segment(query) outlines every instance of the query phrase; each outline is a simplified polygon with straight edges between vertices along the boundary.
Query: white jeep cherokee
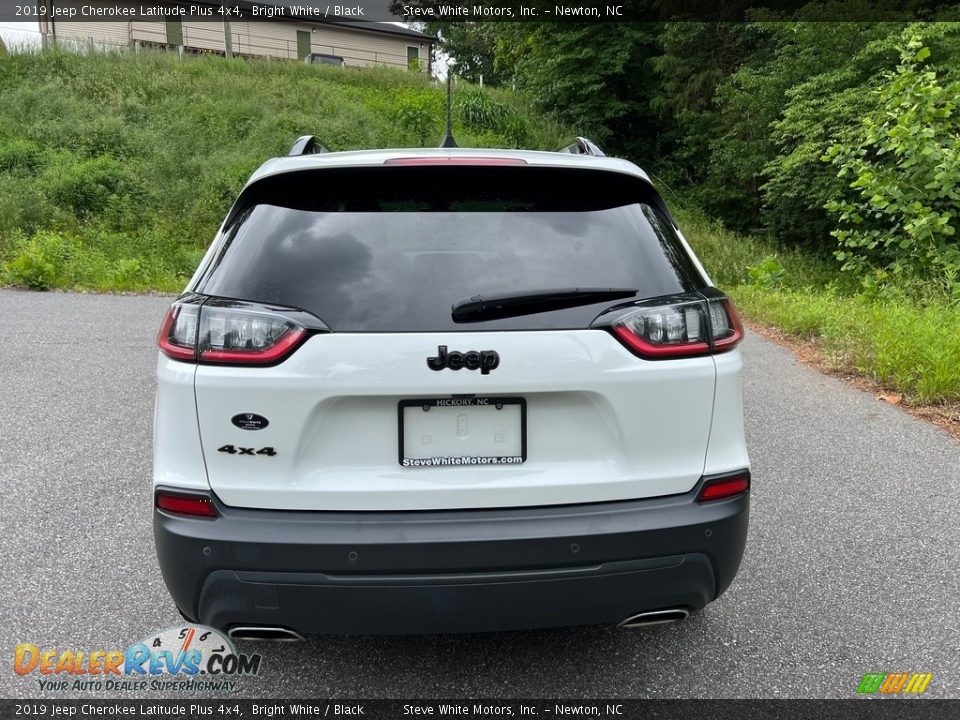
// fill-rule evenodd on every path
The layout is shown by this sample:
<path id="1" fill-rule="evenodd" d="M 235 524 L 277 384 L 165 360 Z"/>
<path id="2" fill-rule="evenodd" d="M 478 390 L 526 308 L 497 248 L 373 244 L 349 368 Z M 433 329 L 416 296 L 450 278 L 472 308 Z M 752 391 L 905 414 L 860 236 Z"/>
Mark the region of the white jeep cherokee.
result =
<path id="1" fill-rule="evenodd" d="M 560 153 L 466 149 L 325 152 L 302 138 L 291 157 L 270 160 L 257 170 L 241 193 L 188 287 L 168 312 L 160 332 L 154 466 L 156 547 L 166 585 L 184 617 L 246 637 L 283 638 L 315 633 L 416 633 L 503 630 L 599 623 L 635 625 L 681 619 L 724 593 L 738 570 L 747 534 L 750 477 L 742 423 L 740 324 L 731 303 L 715 289 L 644 172 L 627 161 L 600 156 L 588 141 Z"/>

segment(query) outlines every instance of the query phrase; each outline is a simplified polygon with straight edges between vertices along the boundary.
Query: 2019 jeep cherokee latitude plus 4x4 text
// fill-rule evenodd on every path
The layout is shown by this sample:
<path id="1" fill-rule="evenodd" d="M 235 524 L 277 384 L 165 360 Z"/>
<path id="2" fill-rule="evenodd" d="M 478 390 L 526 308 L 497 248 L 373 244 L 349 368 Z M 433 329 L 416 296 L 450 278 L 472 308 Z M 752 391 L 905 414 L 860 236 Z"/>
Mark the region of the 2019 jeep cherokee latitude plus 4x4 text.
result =
<path id="1" fill-rule="evenodd" d="M 345 152 L 270 160 L 247 183 L 185 292 L 172 306 L 160 330 L 155 435 L 155 538 L 162 574 L 178 608 L 187 618 L 220 628 L 284 628 L 300 633 L 411 633 L 502 630 L 623 621 L 634 616 L 672 619 L 704 606 L 725 591 L 738 569 L 746 538 L 750 478 L 742 423 L 740 324 L 730 303 L 711 283 L 643 171 L 621 159 L 545 152 L 445 149 Z"/>

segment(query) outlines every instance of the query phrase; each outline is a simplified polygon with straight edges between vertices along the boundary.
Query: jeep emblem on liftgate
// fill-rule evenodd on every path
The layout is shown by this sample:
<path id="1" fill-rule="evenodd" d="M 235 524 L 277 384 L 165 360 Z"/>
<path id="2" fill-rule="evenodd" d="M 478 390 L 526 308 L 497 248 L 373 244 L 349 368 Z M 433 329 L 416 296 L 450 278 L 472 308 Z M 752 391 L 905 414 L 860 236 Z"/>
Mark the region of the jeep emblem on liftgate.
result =
<path id="1" fill-rule="evenodd" d="M 480 369 L 483 376 L 499 366 L 500 360 L 499 354 L 495 351 L 489 350 L 485 351 L 447 352 L 447 346 L 440 345 L 437 356 L 427 358 L 427 364 L 430 369 L 437 371 L 447 368 L 454 370 L 465 368 L 472 370 Z"/>

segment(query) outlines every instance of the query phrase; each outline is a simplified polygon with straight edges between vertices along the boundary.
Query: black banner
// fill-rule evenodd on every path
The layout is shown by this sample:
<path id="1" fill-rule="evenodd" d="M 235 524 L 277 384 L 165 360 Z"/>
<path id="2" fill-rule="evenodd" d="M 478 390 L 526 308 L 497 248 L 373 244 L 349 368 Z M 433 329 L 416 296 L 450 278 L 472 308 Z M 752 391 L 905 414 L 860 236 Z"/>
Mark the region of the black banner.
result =
<path id="1" fill-rule="evenodd" d="M 592 717 L 625 720 L 652 718 L 659 720 L 795 720 L 849 719 L 910 720 L 916 719 L 943 720 L 960 715 L 960 700 L 887 699 L 863 699 L 823 701 L 803 700 L 497 700 L 229 700 L 0 700 L 0 718 L 76 718 L 80 720 L 111 718 L 167 718 L 177 720 L 205 718 L 327 718 L 339 720 L 346 718 L 370 718 L 376 720 L 395 720 L 405 718 L 566 718 Z"/>
<path id="2" fill-rule="evenodd" d="M 184 2 L 179 0 L 0 0 L 0 21 L 82 23 L 150 21 L 164 22 L 170 20 L 213 22 L 413 22 L 427 21 L 450 22 L 478 21 L 493 22 L 595 22 L 717 21 L 732 22 L 755 20 L 877 21 L 960 20 L 960 3 L 937 0 L 869 0 L 847 3 L 836 0 L 815 3 L 808 0 L 576 0 L 570 2 L 542 0 L 344 0 L 334 3 L 323 0 L 305 0 L 301 2 L 257 0 L 225 0 Z"/>

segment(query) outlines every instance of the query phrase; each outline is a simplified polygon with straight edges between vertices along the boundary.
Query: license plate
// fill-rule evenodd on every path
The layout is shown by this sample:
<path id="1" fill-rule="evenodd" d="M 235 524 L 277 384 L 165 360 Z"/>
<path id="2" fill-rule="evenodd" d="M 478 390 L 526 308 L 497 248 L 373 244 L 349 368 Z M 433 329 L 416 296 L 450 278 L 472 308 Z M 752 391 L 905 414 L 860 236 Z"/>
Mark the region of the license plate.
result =
<path id="1" fill-rule="evenodd" d="M 526 400 L 518 397 L 441 398 L 401 400 L 398 407 L 399 423 L 399 464 L 406 467 L 515 465 L 526 460 Z"/>

